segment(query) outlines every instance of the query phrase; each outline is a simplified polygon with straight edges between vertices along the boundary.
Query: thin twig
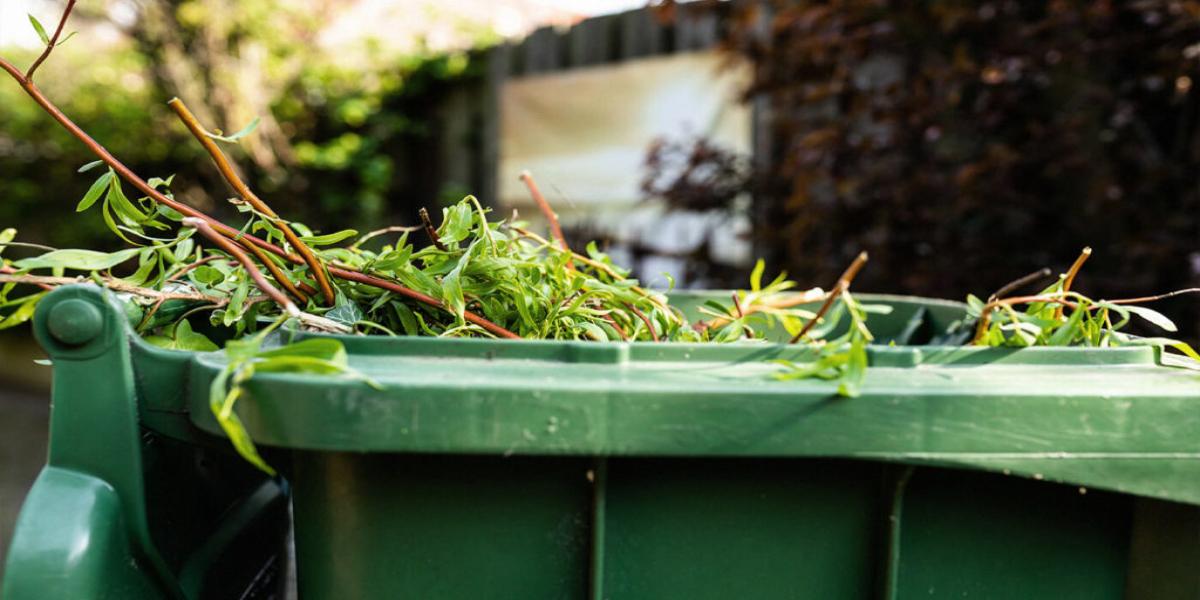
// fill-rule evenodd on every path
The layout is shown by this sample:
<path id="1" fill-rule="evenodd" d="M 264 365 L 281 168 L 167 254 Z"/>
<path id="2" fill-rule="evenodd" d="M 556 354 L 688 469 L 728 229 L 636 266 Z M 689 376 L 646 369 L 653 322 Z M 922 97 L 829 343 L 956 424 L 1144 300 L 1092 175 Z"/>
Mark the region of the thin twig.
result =
<path id="1" fill-rule="evenodd" d="M 634 306 L 628 303 L 621 303 L 637 316 L 646 326 L 649 331 L 652 341 L 656 342 L 660 341 L 656 331 L 650 319 L 641 311 Z"/>
<path id="2" fill-rule="evenodd" d="M 1091 255 L 1092 251 L 1091 247 L 1085 247 L 1081 252 L 1072 265 L 1065 276 L 1061 290 L 1063 294 L 1069 292 L 1075 278 L 1083 265 Z M 1061 304 L 1055 311 L 1054 316 L 1056 319 L 1062 317 L 1063 311 Z"/>
<path id="3" fill-rule="evenodd" d="M 346 270 L 335 267 L 330 267 L 330 273 L 336 277 L 349 281 L 365 284 L 396 293 L 431 306 L 449 311 L 451 309 L 441 301 L 417 291 L 394 282 L 355 271 Z M 465 320 L 481 327 L 499 337 L 510 339 L 521 339 L 520 336 L 489 320 L 470 311 L 464 311 L 463 315 Z"/>
<path id="4" fill-rule="evenodd" d="M 744 319 L 746 314 L 743 310 L 740 300 L 738 291 L 734 291 L 732 294 L 732 298 L 738 319 Z M 753 333 L 748 325 L 743 325 L 743 332 L 748 337 L 753 337 Z"/>
<path id="5" fill-rule="evenodd" d="M 4 265 L 0 265 L 0 274 L 13 274 L 17 273 L 17 269 Z M 34 282 L 29 282 L 47 291 L 55 289 L 52 284 L 41 282 Z M 33 276 L 21 276 L 24 277 L 35 277 Z"/>
<path id="6" fill-rule="evenodd" d="M 791 339 L 789 343 L 795 343 L 804 338 L 815 325 L 821 320 L 831 307 L 834 301 L 849 289 L 851 283 L 868 260 L 868 255 L 867 251 L 862 251 L 842 274 L 814 317 Z"/>
<path id="7" fill-rule="evenodd" d="M 407 233 L 423 229 L 422 227 L 396 226 L 391 226 L 379 229 L 370 232 L 358 238 L 350 247 L 350 249 L 356 249 L 369 240 L 378 236 L 390 233 Z"/>
<path id="8" fill-rule="evenodd" d="M 1068 300 L 1065 294 L 1060 292 L 1054 295 L 1031 295 L 992 300 L 985 304 L 978 321 L 972 343 L 977 344 L 982 340 L 990 324 L 990 315 L 995 308 L 1011 306 L 1015 304 L 1025 304 L 1038 302 L 1059 304 L 1058 308 L 1069 307 L 1073 309 L 1078 308 L 1078 303 Z"/>
<path id="9" fill-rule="evenodd" d="M 422 206 L 418 212 L 419 217 L 422 223 L 422 227 L 431 241 L 438 250 L 444 252 L 448 250 L 445 244 L 441 241 L 436 229 L 433 225 L 427 210 Z"/>
<path id="10" fill-rule="evenodd" d="M 1182 295 L 1194 293 L 1200 293 L 1200 288 L 1186 288 L 1157 295 L 1105 301 L 1111 304 L 1138 304 L 1156 301 Z"/>
<path id="11" fill-rule="evenodd" d="M 0 249 L 8 247 L 14 247 L 27 248 L 45 251 L 56 251 L 57 248 L 35 243 L 10 241 L 0 243 Z"/>
<path id="12" fill-rule="evenodd" d="M 181 277 L 198 267 L 212 261 L 223 257 L 215 254 L 203 258 L 187 265 L 163 281 L 163 285 L 177 281 Z M 158 299 L 145 314 L 135 330 L 141 331 L 151 320 L 164 303 L 166 299 Z"/>
<path id="13" fill-rule="evenodd" d="M 186 216 L 202 219 L 214 229 L 226 237 L 239 241 L 259 257 L 264 250 L 294 264 L 304 264 L 303 259 L 267 241 L 229 226 L 188 205 L 170 198 L 151 186 L 77 125 L 43 94 L 39 88 L 7 60 L 0 58 L 0 67 L 17 81 L 25 92 L 50 116 L 123 179 L 157 203 L 169 207 Z M 328 270 L 331 275 L 341 279 L 384 289 L 440 309 L 451 311 L 449 307 L 439 300 L 397 283 L 349 269 L 330 266 Z M 467 312 L 463 317 L 502 338 L 519 339 L 518 335 L 480 316 Z"/>
<path id="14" fill-rule="evenodd" d="M 189 217 L 182 220 L 184 226 L 192 227 L 239 262 L 259 289 L 281 307 L 288 316 L 296 317 L 300 315 L 300 310 L 292 301 L 269 282 L 241 247 L 217 233 L 205 220 Z"/>
<path id="15" fill-rule="evenodd" d="M 1008 294 L 1020 288 L 1050 276 L 1052 272 L 1049 268 L 1041 268 L 1043 269 L 1030 273 L 1008 283 L 1003 286 L 990 296 L 988 300 L 990 302 L 996 299 L 1004 297 Z"/>
<path id="16" fill-rule="evenodd" d="M 105 288 L 115 291 L 160 300 L 188 300 L 208 302 L 222 305 L 227 301 L 223 299 L 198 293 L 174 292 L 167 292 L 139 287 L 119 279 L 104 277 L 99 280 Z M 19 275 L 2 272 L 0 276 L 0 283 L 12 283 L 36 285 L 45 289 L 52 289 L 57 286 L 86 283 L 97 283 L 94 279 L 82 277 L 48 276 L 42 276 L 23 274 Z"/>
<path id="17" fill-rule="evenodd" d="M 77 0 L 69 0 L 65 8 L 55 31 L 43 51 L 28 69 L 24 75 L 25 80 L 31 81 L 34 73 L 37 69 L 49 56 L 58 43 L 59 38 L 71 13 Z"/>
<path id="18" fill-rule="evenodd" d="M 779 294 L 779 298 L 772 294 L 758 299 L 746 306 L 740 307 L 744 315 L 750 315 L 760 312 L 767 312 L 792 308 L 801 304 L 822 301 L 828 297 L 826 293 L 822 288 L 816 287 L 805 291 L 786 294 Z M 730 316 L 715 316 L 707 321 L 700 321 L 694 324 L 693 328 L 701 332 L 714 327 L 723 327 L 733 320 Z"/>
<path id="19" fill-rule="evenodd" d="M 521 171 L 519 177 L 526 186 L 531 196 L 548 222 L 553 235 L 557 240 L 560 247 L 564 252 L 571 252 L 568 245 L 556 213 L 553 210 L 541 192 L 529 171 Z M 574 265 L 569 262 L 567 268 L 574 271 Z"/>
<path id="20" fill-rule="evenodd" d="M 256 210 L 274 220 L 273 224 L 280 229 L 284 237 L 302 257 L 312 273 L 327 306 L 332 306 L 336 299 L 324 268 L 312 250 L 299 237 L 285 220 L 280 219 L 270 206 L 253 192 L 238 175 L 227 158 L 208 132 L 179 98 L 174 98 L 167 103 L 211 157 L 221 174 L 239 196 Z"/>

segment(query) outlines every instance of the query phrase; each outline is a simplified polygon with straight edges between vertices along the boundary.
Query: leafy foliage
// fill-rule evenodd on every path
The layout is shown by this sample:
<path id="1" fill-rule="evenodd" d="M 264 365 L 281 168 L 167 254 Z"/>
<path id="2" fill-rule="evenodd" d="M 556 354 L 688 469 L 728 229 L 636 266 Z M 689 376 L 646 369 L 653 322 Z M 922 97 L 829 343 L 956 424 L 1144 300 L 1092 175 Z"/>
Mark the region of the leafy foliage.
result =
<path id="1" fill-rule="evenodd" d="M 840 295 L 839 302 L 822 325 L 818 325 L 810 334 L 813 338 L 820 340 L 836 327 L 842 315 L 848 317 L 850 325 L 844 334 L 836 338 L 815 343 L 816 357 L 810 362 L 778 361 L 786 370 L 776 375 L 777 379 L 786 380 L 802 379 L 812 377 L 828 380 L 838 380 L 837 394 L 846 397 L 856 397 L 860 394 L 868 363 L 867 346 L 874 338 L 866 325 L 867 311 L 887 312 L 891 307 L 870 307 L 860 304 L 846 291 Z"/>
<path id="2" fill-rule="evenodd" d="M 211 410 L 237 452 L 249 462 L 270 475 L 275 475 L 274 469 L 263 460 L 238 415 L 234 411 L 235 402 L 244 392 L 243 384 L 256 373 L 301 373 L 352 376 L 374 384 L 349 367 L 346 353 L 341 343 L 333 339 L 317 338 L 305 340 L 277 348 L 262 349 L 268 334 L 286 321 L 284 315 L 256 334 L 242 339 L 232 340 L 226 344 L 225 353 L 228 363 L 210 385 L 209 401 Z"/>
<path id="3" fill-rule="evenodd" d="M 1187 342 L 1165 337 L 1140 337 L 1121 332 L 1135 316 L 1152 326 L 1170 333 L 1178 331 L 1177 325 L 1164 315 L 1148 307 L 1101 300 L 1094 300 L 1074 291 L 1064 291 L 1065 277 L 1033 296 L 996 300 L 987 303 L 973 295 L 967 296 L 968 310 L 966 324 L 974 323 L 976 327 L 974 343 L 980 345 L 1010 347 L 1053 346 L 1079 346 L 1100 348 L 1139 345 L 1170 347 L 1196 360 L 1200 360 L 1200 356 Z M 1016 309 L 1017 304 L 1026 306 L 1023 310 Z"/>

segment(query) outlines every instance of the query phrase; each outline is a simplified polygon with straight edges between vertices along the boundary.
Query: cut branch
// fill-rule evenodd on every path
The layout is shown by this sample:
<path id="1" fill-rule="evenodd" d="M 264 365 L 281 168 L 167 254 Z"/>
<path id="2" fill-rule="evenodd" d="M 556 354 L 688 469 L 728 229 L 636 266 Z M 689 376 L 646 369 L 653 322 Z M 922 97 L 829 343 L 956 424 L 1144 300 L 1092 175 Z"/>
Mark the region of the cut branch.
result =
<path id="1" fill-rule="evenodd" d="M 262 260 L 266 258 L 262 251 L 268 252 L 294 264 L 304 264 L 303 258 L 288 252 L 276 245 L 231 227 L 185 204 L 168 197 L 152 187 L 78 126 L 49 100 L 40 90 L 9 62 L 0 57 L 0 68 L 10 74 L 36 103 L 74 137 L 78 139 L 94 154 L 122 178 L 155 202 L 173 209 L 184 215 L 203 220 L 215 230 L 228 238 L 236 240 Z M 452 310 L 441 301 L 396 283 L 344 268 L 328 267 L 329 274 L 343 279 L 391 291 L 443 310 Z M 519 340 L 518 335 L 468 311 L 464 318 L 501 337 Z"/>
<path id="2" fill-rule="evenodd" d="M 246 253 L 238 245 L 217 233 L 206 221 L 198 218 L 189 217 L 182 220 L 182 225 L 195 228 L 198 232 L 229 254 L 241 264 L 257 287 L 272 300 L 280 306 L 289 316 L 298 317 L 301 312 L 292 301 L 269 282 Z"/>
<path id="3" fill-rule="evenodd" d="M 842 274 L 814 317 L 791 339 L 789 343 L 795 343 L 804 338 L 829 310 L 836 299 L 849 289 L 851 283 L 868 260 L 868 252 L 862 251 Z"/>
<path id="4" fill-rule="evenodd" d="M 288 243 L 298 252 L 313 275 L 327 306 L 332 306 L 336 298 L 324 267 L 310 248 L 299 237 L 285 220 L 280 219 L 273 209 L 254 193 L 237 174 L 232 165 L 208 132 L 179 98 L 175 98 L 167 103 L 209 154 L 221 174 L 239 196 L 256 210 L 269 218 L 274 219 L 273 224 L 280 229 Z"/>
<path id="5" fill-rule="evenodd" d="M 422 223 L 422 226 L 426 234 L 437 249 L 444 252 L 449 250 L 441 240 L 431 220 L 426 208 L 421 207 L 418 212 L 419 217 Z"/>
<path id="6" fill-rule="evenodd" d="M 140 287 L 116 278 L 102 277 L 100 281 L 104 287 L 117 292 L 121 292 L 162 301 L 169 300 L 186 300 L 208 302 L 221 306 L 227 303 L 226 299 L 206 295 L 198 293 L 176 292 L 167 292 Z M 86 277 L 42 276 L 23 274 L 11 274 L 0 270 L 0 283 L 11 283 L 35 285 L 45 289 L 52 289 L 58 286 L 85 283 L 98 283 L 94 280 Z"/>
<path id="7" fill-rule="evenodd" d="M 1068 293 L 1078 273 L 1083 265 L 1091 255 L 1092 251 L 1091 247 L 1085 247 L 1070 268 L 1065 276 L 1061 290 L 1063 294 Z M 1055 311 L 1055 318 L 1061 318 L 1063 313 L 1063 307 L 1060 305 Z"/>
<path id="8" fill-rule="evenodd" d="M 548 248 L 553 251 L 566 253 L 575 261 L 582 263 L 604 273 L 615 280 L 623 280 L 627 278 L 603 263 L 569 250 L 563 250 L 542 237 L 521 227 L 509 225 L 510 229 L 521 236 Z M 631 286 L 631 290 L 648 299 L 672 318 L 679 322 L 683 322 L 680 318 L 669 310 L 668 306 L 659 300 L 656 295 L 639 286 Z"/>
<path id="9" fill-rule="evenodd" d="M 531 196 L 548 222 L 553 235 L 557 240 L 560 247 L 564 252 L 570 252 L 570 250 L 557 216 L 541 192 L 529 171 L 521 171 L 519 177 L 529 190 Z M 569 262 L 566 268 L 574 270 L 574 264 Z"/>
<path id="10" fill-rule="evenodd" d="M 628 303 L 623 303 L 625 307 L 635 314 L 645 325 L 647 328 L 651 337 L 652 341 L 656 342 L 660 341 L 657 333 L 652 323 L 645 313 Z"/>
<path id="11" fill-rule="evenodd" d="M 990 296 L 988 301 L 990 302 L 996 299 L 1004 297 L 1008 294 L 1018 289 L 1050 276 L 1052 272 L 1049 268 L 1044 268 L 1028 274 L 1006 284 L 1000 288 Z"/>

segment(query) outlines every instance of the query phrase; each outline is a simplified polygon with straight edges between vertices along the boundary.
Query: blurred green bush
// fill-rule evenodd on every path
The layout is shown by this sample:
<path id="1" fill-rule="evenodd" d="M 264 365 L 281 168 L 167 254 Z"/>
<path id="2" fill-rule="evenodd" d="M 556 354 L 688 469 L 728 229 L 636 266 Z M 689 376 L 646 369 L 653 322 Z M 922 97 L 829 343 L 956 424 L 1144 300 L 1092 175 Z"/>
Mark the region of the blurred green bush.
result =
<path id="1" fill-rule="evenodd" d="M 413 220 L 416 206 L 436 201 L 438 190 L 421 178 L 442 95 L 479 78 L 479 63 L 470 52 L 434 53 L 418 43 L 415 50 L 389 54 L 367 42 L 364 56 L 349 62 L 322 53 L 313 40 L 322 23 L 320 13 L 306 10 L 315 4 L 252 0 L 237 3 L 237 11 L 213 11 L 214 2 L 150 0 L 138 4 L 137 18 L 121 29 L 121 41 L 96 44 L 85 32 L 97 22 L 112 27 L 104 2 L 98 12 L 74 14 L 70 29 L 81 26 L 86 31 L 57 49 L 35 78 L 46 94 L 80 125 L 143 177 L 177 175 L 173 188 L 177 196 L 202 209 L 231 218 L 236 212 L 223 201 L 231 194 L 206 157 L 164 104 L 170 97 L 181 96 L 210 130 L 235 131 L 260 116 L 259 129 L 230 152 L 258 191 L 291 219 L 317 224 L 325 230 L 378 227 L 378 223 Z M 19 228 L 22 239 L 58 246 L 112 247 L 118 244 L 95 212 L 76 216 L 70 213 L 96 173 L 76 174 L 76 168 L 95 159 L 39 109 L 13 81 L 0 82 L 0 226 Z M 18 66 L 27 65 L 35 55 L 7 50 L 4 54 Z M 473 41 L 488 41 L 487 32 L 471 32 Z"/>

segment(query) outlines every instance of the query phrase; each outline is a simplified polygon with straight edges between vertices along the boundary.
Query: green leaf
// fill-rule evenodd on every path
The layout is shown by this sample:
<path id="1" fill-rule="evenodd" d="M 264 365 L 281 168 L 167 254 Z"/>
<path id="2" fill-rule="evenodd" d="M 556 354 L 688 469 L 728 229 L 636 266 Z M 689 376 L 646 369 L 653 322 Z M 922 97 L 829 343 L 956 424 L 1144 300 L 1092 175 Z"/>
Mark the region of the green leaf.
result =
<path id="1" fill-rule="evenodd" d="M 79 173 L 83 173 L 88 171 L 98 166 L 105 164 L 103 160 L 96 160 L 85 164 L 76 171 Z"/>
<path id="2" fill-rule="evenodd" d="M 610 338 L 605 330 L 596 324 L 589 322 L 581 322 L 580 325 L 588 339 L 599 342 L 604 342 L 609 341 Z"/>
<path id="3" fill-rule="evenodd" d="M 1175 332 L 1178 330 L 1176 325 L 1166 316 L 1154 310 L 1142 306 L 1130 305 L 1125 305 L 1123 308 L 1131 313 L 1139 316 L 1147 321 L 1164 330 L 1170 332 Z"/>
<path id="4" fill-rule="evenodd" d="M 41 292 L 23 298 L 17 309 L 0 320 L 0 330 L 6 329 L 17 326 L 26 322 L 33 316 L 38 303 L 48 292 Z"/>
<path id="5" fill-rule="evenodd" d="M 46 31 L 40 22 L 30 13 L 28 16 L 30 22 L 43 44 L 50 44 L 50 39 Z"/>
<path id="6" fill-rule="evenodd" d="M 76 212 L 83 212 L 92 206 L 101 196 L 110 184 L 110 180 L 115 176 L 111 170 L 102 175 L 94 181 L 76 208 Z"/>
<path id="7" fill-rule="evenodd" d="M 358 232 L 356 230 L 348 229 L 333 233 L 316 236 L 301 236 L 300 240 L 311 246 L 323 246 L 335 244 L 349 238 L 356 236 Z"/>
<path id="8" fill-rule="evenodd" d="M 275 476 L 275 470 L 262 459 L 239 417 L 233 411 L 222 411 L 223 407 L 227 405 L 231 406 L 241 394 L 241 387 L 235 386 L 226 393 L 225 389 L 229 377 L 232 373 L 224 372 L 214 380 L 210 387 L 210 406 L 217 421 L 236 450 L 244 459 L 271 476 Z"/>
<path id="9" fill-rule="evenodd" d="M 349 300 L 341 299 L 341 301 L 331 310 L 323 316 L 342 324 L 351 326 L 362 320 L 364 316 L 361 310 L 357 304 Z"/>
<path id="10" fill-rule="evenodd" d="M 2 253 L 8 243 L 14 240 L 17 233 L 17 230 L 13 228 L 6 228 L 0 232 L 0 253 Z"/>
<path id="11" fill-rule="evenodd" d="M 328 338 L 311 338 L 305 340 L 258 353 L 256 357 L 263 358 L 296 357 L 304 357 L 318 359 L 345 366 L 347 362 L 347 354 L 343 345 L 339 340 Z"/>
<path id="12" fill-rule="evenodd" d="M 110 253 L 106 253 L 88 250 L 76 249 L 69 249 L 57 250 L 35 257 L 15 261 L 14 265 L 22 269 L 57 268 L 85 271 L 98 271 L 111 268 L 136 256 L 143 249 L 139 248 L 133 248 Z"/>
<path id="13" fill-rule="evenodd" d="M 860 337 L 855 337 L 849 348 L 844 371 L 842 375 L 838 389 L 838 394 L 847 397 L 853 398 L 859 396 L 867 367 L 867 361 L 866 340 Z"/>
<path id="14" fill-rule="evenodd" d="M 443 210 L 443 222 L 437 231 L 442 242 L 446 244 L 452 244 L 465 239 L 470 233 L 474 218 L 472 208 L 467 203 L 460 203 Z"/>
<path id="15" fill-rule="evenodd" d="M 185 318 L 179 322 L 175 328 L 174 335 L 175 348 L 182 350 L 198 351 L 203 352 L 219 350 L 219 347 L 204 335 L 193 331 L 189 322 Z"/>
<path id="16" fill-rule="evenodd" d="M 244 304 L 249 294 L 250 285 L 248 276 L 243 276 L 239 281 L 237 286 L 231 295 L 223 319 L 223 325 L 230 326 L 242 319 L 244 310 Z"/>
<path id="17" fill-rule="evenodd" d="M 1200 361 L 1200 354 L 1188 344 L 1179 340 L 1162 337 L 1150 337 L 1148 338 L 1133 338 L 1126 341 L 1125 344 L 1136 346 L 1151 346 L 1170 347 L 1175 349 L 1187 356 L 1195 360 Z"/>
<path id="18" fill-rule="evenodd" d="M 257 115 L 251 122 L 240 130 L 230 135 L 222 135 L 209 132 L 204 132 L 207 136 L 213 139 L 229 143 L 234 143 L 250 134 L 257 128 L 261 120 Z"/>
<path id="19" fill-rule="evenodd" d="M 175 176 L 174 174 L 164 179 L 157 177 L 152 177 L 147 180 L 147 184 L 151 187 L 156 189 L 161 188 L 169 188 Z"/>
<path id="20" fill-rule="evenodd" d="M 140 224 L 148 220 L 151 216 L 144 213 L 133 204 L 123 192 L 120 180 L 113 176 L 109 181 L 109 192 L 107 197 L 114 212 L 125 225 L 132 228 L 140 229 Z"/>
<path id="21" fill-rule="evenodd" d="M 750 286 L 751 290 L 756 292 L 761 290 L 761 281 L 763 273 L 765 269 L 765 262 L 760 258 L 756 263 L 754 268 L 750 276 Z"/>

